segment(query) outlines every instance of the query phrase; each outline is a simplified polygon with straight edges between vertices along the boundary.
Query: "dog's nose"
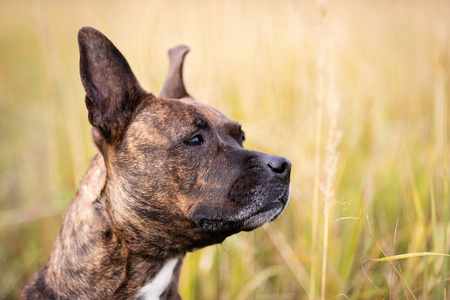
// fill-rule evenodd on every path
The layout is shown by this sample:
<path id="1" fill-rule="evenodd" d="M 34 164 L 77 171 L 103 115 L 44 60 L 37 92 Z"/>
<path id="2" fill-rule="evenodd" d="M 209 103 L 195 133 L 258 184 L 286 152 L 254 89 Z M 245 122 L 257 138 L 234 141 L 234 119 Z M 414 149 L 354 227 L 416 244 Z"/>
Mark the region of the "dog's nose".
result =
<path id="1" fill-rule="evenodd" d="M 291 166 L 291 162 L 287 159 L 283 157 L 279 156 L 270 156 L 268 160 L 267 164 L 272 171 L 276 175 L 274 176 L 278 176 L 282 178 L 287 182 L 291 181 L 290 180 Z"/>

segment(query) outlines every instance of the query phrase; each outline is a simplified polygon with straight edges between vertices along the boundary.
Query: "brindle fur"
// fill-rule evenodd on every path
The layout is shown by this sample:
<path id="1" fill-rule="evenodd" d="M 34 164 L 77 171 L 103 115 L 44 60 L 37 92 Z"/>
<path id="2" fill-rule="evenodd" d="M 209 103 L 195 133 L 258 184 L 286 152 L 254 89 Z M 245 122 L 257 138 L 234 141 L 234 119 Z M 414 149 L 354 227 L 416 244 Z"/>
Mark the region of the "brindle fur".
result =
<path id="1" fill-rule="evenodd" d="M 230 120 L 213 108 L 195 101 L 187 92 L 182 81 L 182 67 L 184 58 L 189 49 L 184 46 L 171 49 L 169 74 L 160 97 L 156 97 L 141 88 L 124 57 L 106 37 L 94 28 L 81 28 L 78 36 L 80 48 L 80 73 L 86 93 L 86 104 L 95 142 L 100 152 L 93 159 L 65 215 L 62 227 L 47 264 L 31 278 L 19 299 L 127 299 L 133 296 L 158 273 L 168 259 L 179 258 L 170 284 L 162 295 L 161 299 L 178 299 L 178 280 L 182 259 L 187 252 L 223 241 L 228 236 L 243 230 L 250 230 L 276 218 L 287 203 L 290 168 L 290 163 L 286 159 L 244 149 L 242 145 L 243 134 L 238 123 Z M 196 135 L 202 137 L 203 143 L 190 143 Z"/>

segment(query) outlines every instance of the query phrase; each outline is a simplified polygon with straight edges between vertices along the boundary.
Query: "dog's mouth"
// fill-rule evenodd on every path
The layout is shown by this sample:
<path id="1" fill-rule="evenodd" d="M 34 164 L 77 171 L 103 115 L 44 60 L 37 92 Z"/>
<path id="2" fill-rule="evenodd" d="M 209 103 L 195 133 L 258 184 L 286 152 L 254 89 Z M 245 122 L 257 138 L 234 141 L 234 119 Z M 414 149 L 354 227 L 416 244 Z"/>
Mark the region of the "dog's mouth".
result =
<path id="1" fill-rule="evenodd" d="M 202 231 L 207 231 L 225 233 L 230 235 L 242 231 L 249 231 L 253 230 L 267 222 L 272 222 L 279 216 L 286 206 L 289 198 L 289 189 L 284 189 L 276 199 L 263 206 L 256 209 L 252 208 L 245 209 L 236 216 L 233 216 L 229 218 L 213 217 L 212 218 L 204 217 L 197 218 L 195 222 Z"/>

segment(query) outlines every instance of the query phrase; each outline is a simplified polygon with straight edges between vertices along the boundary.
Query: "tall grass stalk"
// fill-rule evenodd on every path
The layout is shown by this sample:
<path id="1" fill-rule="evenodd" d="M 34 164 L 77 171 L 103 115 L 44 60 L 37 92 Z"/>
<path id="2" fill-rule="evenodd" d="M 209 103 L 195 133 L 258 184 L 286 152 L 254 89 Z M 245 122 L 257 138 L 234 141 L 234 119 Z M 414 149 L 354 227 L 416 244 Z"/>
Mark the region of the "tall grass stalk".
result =
<path id="1" fill-rule="evenodd" d="M 393 246 L 394 252 L 393 250 L 393 255 L 395 255 L 396 240 L 397 236 L 398 228 L 398 217 L 397 219 L 394 234 Z M 392 293 L 394 278 L 394 269 L 392 269 L 391 274 L 391 280 L 390 285 L 391 287 L 389 295 L 389 299 L 392 299 Z"/>
<path id="2" fill-rule="evenodd" d="M 336 178 L 336 171 L 339 155 L 337 151 L 337 147 L 341 138 L 341 134 L 337 127 L 339 107 L 336 85 L 333 51 L 330 51 L 330 38 L 327 26 L 327 0 L 320 0 L 316 3 L 319 15 L 319 35 L 318 39 L 319 45 L 318 60 L 317 64 L 318 68 L 318 113 L 320 118 L 316 121 L 321 123 L 317 127 L 322 128 L 322 112 L 324 104 L 327 112 L 327 141 L 325 147 L 324 182 L 319 186 L 323 197 L 324 207 L 322 249 L 321 291 L 320 294 L 321 299 L 325 300 L 326 296 L 327 267 L 330 217 L 330 210 L 335 201 L 334 183 Z M 320 157 L 320 148 L 321 132 L 318 133 L 316 148 L 317 154 Z M 320 171 L 316 171 L 316 176 L 320 178 Z M 315 167 L 320 166 L 320 158 L 319 162 Z"/>
<path id="3" fill-rule="evenodd" d="M 320 191 L 321 157 L 321 136 L 322 128 L 323 100 L 324 96 L 318 91 L 315 124 L 315 143 L 314 166 L 315 171 L 314 174 L 314 180 L 312 204 L 312 235 L 311 268 L 311 279 L 309 290 L 310 299 L 315 299 L 315 289 L 316 291 L 315 283 L 317 263 L 317 258 L 319 234 L 318 232 L 320 199 Z M 318 77 L 318 90 L 321 91 L 322 79 L 320 74 Z"/>
<path id="4" fill-rule="evenodd" d="M 446 54 L 444 50 L 445 47 L 440 40 L 438 49 L 437 60 L 438 58 L 435 82 L 434 112 L 435 114 L 435 139 L 438 156 L 438 160 L 442 158 L 443 165 L 440 171 L 442 172 L 442 186 L 444 205 L 444 252 L 449 253 L 448 229 L 450 209 L 448 171 L 447 150 L 448 103 L 447 105 L 448 98 L 446 85 L 449 75 L 445 61 L 449 57 L 445 58 Z M 448 268 L 448 259 L 446 256 L 444 259 L 442 274 L 442 279 L 441 298 L 444 299 L 447 291 L 446 279 Z"/>
<path id="5" fill-rule="evenodd" d="M 330 216 L 332 213 L 332 207 L 336 204 L 334 187 L 336 179 L 337 166 L 339 155 L 337 147 L 341 140 L 342 134 L 337 125 L 339 110 L 339 98 L 337 93 L 333 57 L 334 56 L 330 54 L 328 76 L 328 91 L 326 107 L 327 108 L 328 124 L 328 132 L 327 141 L 325 149 L 325 163 L 324 167 L 325 171 L 325 179 L 323 185 L 321 185 L 321 190 L 324 202 L 324 219 L 323 224 L 324 228 L 323 243 L 322 268 L 321 299 L 325 299 L 326 276 L 327 272 L 327 266 L 328 246 L 329 236 Z"/>
<path id="6" fill-rule="evenodd" d="M 448 253 L 448 240 L 447 236 L 448 232 L 449 212 L 449 206 L 448 189 L 447 185 L 448 185 L 446 170 L 446 156 L 444 153 L 444 174 L 443 179 L 444 211 L 444 249 L 445 253 Z M 446 279 L 448 266 L 448 258 L 446 257 L 445 256 L 443 264 L 442 277 L 442 299 L 446 299 L 447 286 Z"/>
<path id="7" fill-rule="evenodd" d="M 312 230 L 311 275 L 311 280 L 309 288 L 309 295 L 310 299 L 315 299 L 315 284 L 317 268 L 317 260 L 319 236 L 318 232 L 320 199 L 321 163 L 322 137 L 322 123 L 323 107 L 326 95 L 324 72 L 326 56 L 325 16 L 326 12 L 326 1 L 322 0 L 318 0 L 316 3 L 316 8 L 318 19 L 317 25 L 318 37 L 317 71 L 317 85 L 315 131 L 315 140 L 314 163 L 315 172 L 314 173 L 314 180 L 312 204 Z"/>

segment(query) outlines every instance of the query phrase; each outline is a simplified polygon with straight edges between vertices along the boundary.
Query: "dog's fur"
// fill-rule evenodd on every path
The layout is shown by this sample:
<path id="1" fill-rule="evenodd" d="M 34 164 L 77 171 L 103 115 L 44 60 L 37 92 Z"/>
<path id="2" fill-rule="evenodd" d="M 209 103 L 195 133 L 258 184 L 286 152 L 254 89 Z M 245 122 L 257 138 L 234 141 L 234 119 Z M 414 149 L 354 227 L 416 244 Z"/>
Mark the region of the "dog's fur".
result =
<path id="1" fill-rule="evenodd" d="M 81 79 L 86 92 L 86 104 L 95 142 L 100 153 L 95 156 L 81 182 L 80 188 L 70 204 L 50 258 L 46 265 L 30 279 L 21 295 L 20 299 L 127 299 L 132 297 L 146 299 L 180 299 L 177 286 L 182 260 L 186 252 L 224 241 L 226 237 L 243 230 L 251 230 L 276 218 L 287 204 L 289 191 L 290 163 L 287 159 L 244 149 L 242 145 L 244 136 L 239 124 L 230 120 L 213 108 L 195 101 L 186 91 L 182 78 L 183 60 L 189 49 L 183 45 L 169 50 L 170 66 L 169 73 L 159 98 L 141 89 L 126 60 L 113 44 L 99 31 L 86 27 L 79 30 L 80 66 Z"/>

